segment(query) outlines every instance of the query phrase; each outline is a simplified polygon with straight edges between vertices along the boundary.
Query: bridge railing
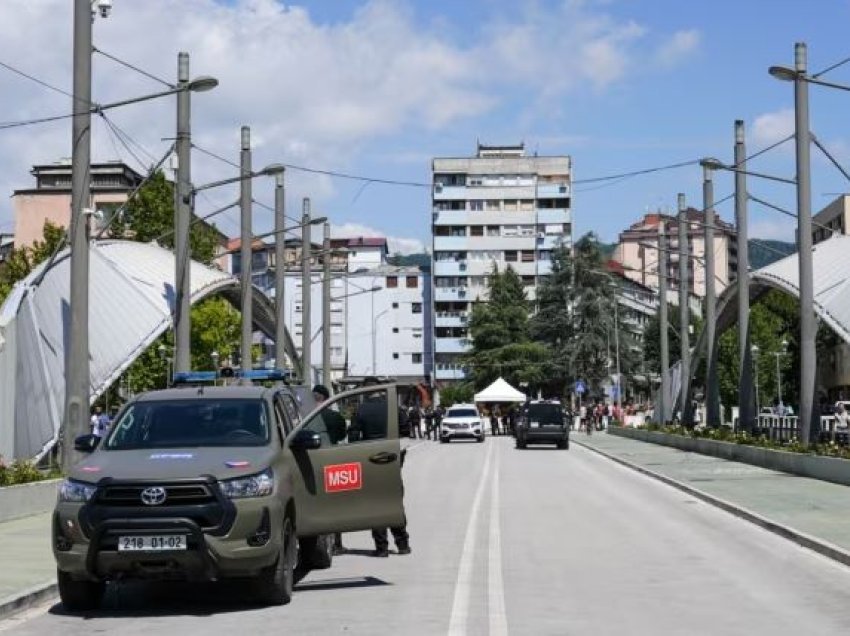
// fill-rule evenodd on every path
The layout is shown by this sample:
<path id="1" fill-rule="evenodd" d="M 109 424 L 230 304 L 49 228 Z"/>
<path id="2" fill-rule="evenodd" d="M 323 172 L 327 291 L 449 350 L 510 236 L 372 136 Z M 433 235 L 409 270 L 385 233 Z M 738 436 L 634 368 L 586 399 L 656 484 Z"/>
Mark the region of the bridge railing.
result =
<path id="1" fill-rule="evenodd" d="M 799 418 L 795 416 L 783 416 L 762 414 L 758 416 L 758 432 L 777 442 L 787 442 L 798 437 Z M 820 441 L 824 442 L 829 441 L 847 445 L 850 441 L 847 430 L 836 429 L 837 422 L 835 417 L 830 415 L 821 415 L 820 420 Z"/>

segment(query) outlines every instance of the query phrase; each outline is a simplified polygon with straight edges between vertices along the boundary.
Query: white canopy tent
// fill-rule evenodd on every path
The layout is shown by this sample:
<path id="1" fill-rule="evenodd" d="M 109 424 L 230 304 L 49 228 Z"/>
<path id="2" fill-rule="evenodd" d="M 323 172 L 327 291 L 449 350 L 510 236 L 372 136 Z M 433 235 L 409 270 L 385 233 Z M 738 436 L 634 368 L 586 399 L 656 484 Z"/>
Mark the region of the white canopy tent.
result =
<path id="1" fill-rule="evenodd" d="M 475 403 L 520 402 L 525 402 L 527 399 L 526 395 L 514 388 L 502 378 L 500 377 L 485 389 L 474 396 Z"/>

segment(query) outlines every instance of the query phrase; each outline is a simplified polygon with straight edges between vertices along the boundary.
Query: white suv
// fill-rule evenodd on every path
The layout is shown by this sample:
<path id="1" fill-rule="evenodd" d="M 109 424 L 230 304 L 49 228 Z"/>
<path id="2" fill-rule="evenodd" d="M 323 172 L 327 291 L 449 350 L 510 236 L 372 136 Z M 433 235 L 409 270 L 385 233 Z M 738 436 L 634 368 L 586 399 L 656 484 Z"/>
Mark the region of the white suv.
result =
<path id="1" fill-rule="evenodd" d="M 449 408 L 441 422 L 440 431 L 440 442 L 446 443 L 454 439 L 474 439 L 478 442 L 484 442 L 484 432 L 481 418 L 475 404 L 457 404 Z"/>

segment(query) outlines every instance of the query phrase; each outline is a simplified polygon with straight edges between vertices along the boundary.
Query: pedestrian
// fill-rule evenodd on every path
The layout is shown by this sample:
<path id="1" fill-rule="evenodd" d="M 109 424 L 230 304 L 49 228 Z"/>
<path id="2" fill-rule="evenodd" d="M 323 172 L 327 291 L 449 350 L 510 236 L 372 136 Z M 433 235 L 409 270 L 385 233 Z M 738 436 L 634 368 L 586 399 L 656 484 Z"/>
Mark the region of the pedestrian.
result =
<path id="1" fill-rule="evenodd" d="M 111 422 L 109 417 L 107 414 L 103 413 L 101 407 L 96 406 L 95 411 L 91 418 L 91 433 L 100 438 L 105 437 L 109 430 Z"/>
<path id="2" fill-rule="evenodd" d="M 440 433 L 441 422 L 443 418 L 444 414 L 444 409 L 442 405 L 438 405 L 434 412 L 435 441 L 439 441 Z"/>
<path id="3" fill-rule="evenodd" d="M 327 408 L 320 412 L 331 445 L 335 445 L 346 439 L 347 427 L 345 419 L 339 412 L 331 408 Z M 325 402 L 330 398 L 330 393 L 327 387 L 320 384 L 313 386 L 312 393 L 317 405 L 320 405 Z M 345 549 L 341 538 L 341 533 L 334 533 L 333 555 L 340 555 L 345 553 Z"/>
<path id="4" fill-rule="evenodd" d="M 417 406 L 413 404 L 408 411 L 408 420 L 410 424 L 410 438 L 422 439 L 421 417 L 420 412 Z"/>
<path id="5" fill-rule="evenodd" d="M 431 441 L 434 430 L 434 412 L 431 406 L 424 408 L 423 417 L 425 421 L 425 431 L 427 439 Z"/>
<path id="6" fill-rule="evenodd" d="M 498 419 L 497 412 L 495 407 L 491 407 L 490 412 L 490 418 L 491 436 L 495 436 L 498 435 Z"/>
<path id="7" fill-rule="evenodd" d="M 367 441 L 371 439 L 385 439 L 387 435 L 387 395 L 382 392 L 375 392 L 364 399 L 358 409 L 349 432 L 349 439 L 353 441 Z M 375 549 L 372 554 L 377 557 L 389 557 L 389 552 L 388 527 L 372 528 L 372 535 L 375 545 Z M 409 535 L 407 531 L 406 515 L 401 526 L 389 528 L 393 536 L 398 554 L 403 555 L 410 554 Z M 405 410 L 398 405 L 399 431 L 408 424 Z M 379 385 L 377 378 L 368 377 L 364 379 L 363 386 Z M 403 466 L 407 450 L 402 448 L 400 456 L 400 465 Z"/>
<path id="8" fill-rule="evenodd" d="M 842 402 L 837 402 L 835 409 L 835 419 L 836 423 L 835 425 L 836 431 L 839 431 L 843 433 L 847 433 L 850 422 L 850 415 Z"/>

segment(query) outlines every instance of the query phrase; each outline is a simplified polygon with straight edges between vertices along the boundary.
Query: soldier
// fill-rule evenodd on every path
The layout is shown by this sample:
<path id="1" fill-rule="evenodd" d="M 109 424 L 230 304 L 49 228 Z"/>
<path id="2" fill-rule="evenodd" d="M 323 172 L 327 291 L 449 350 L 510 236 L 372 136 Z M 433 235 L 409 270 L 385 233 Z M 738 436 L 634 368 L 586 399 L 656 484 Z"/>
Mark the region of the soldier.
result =
<path id="1" fill-rule="evenodd" d="M 346 431 L 347 427 L 345 419 L 341 414 L 334 410 L 329 408 L 324 410 L 321 415 L 330 439 L 331 444 L 337 444 L 346 438 Z M 320 405 L 330 398 L 330 393 L 326 386 L 318 384 L 313 387 L 312 392 L 317 405 Z M 345 549 L 342 543 L 341 537 L 341 533 L 335 533 L 334 538 L 333 555 L 340 555 L 345 553 Z"/>

